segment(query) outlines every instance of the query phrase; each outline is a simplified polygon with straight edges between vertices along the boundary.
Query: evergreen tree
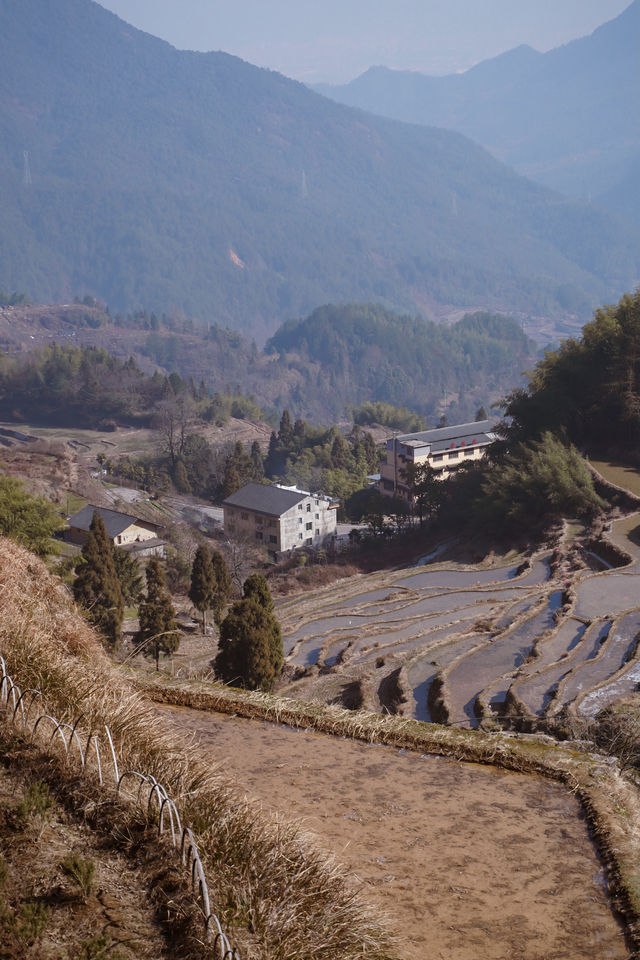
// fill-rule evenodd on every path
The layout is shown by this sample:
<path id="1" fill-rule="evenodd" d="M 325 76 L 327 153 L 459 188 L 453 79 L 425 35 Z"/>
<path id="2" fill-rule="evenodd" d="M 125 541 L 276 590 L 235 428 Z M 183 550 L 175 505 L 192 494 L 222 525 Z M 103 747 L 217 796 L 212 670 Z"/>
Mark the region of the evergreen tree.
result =
<path id="1" fill-rule="evenodd" d="M 337 469 L 346 469 L 348 463 L 349 449 L 342 435 L 339 434 L 335 436 L 331 449 L 331 462 L 333 467 Z"/>
<path id="2" fill-rule="evenodd" d="M 223 556 L 219 551 L 213 551 L 211 555 L 211 560 L 213 568 L 215 581 L 215 593 L 213 607 L 214 620 L 219 629 L 222 621 L 224 612 L 232 592 L 232 583 L 228 568 Z"/>
<path id="3" fill-rule="evenodd" d="M 174 482 L 177 492 L 185 494 L 192 494 L 192 489 L 189 480 L 185 464 L 182 459 L 178 459 L 175 464 L 174 473 Z"/>
<path id="4" fill-rule="evenodd" d="M 444 491 L 443 482 L 437 478 L 436 472 L 428 462 L 422 464 L 410 462 L 401 472 L 408 486 L 413 500 L 418 510 L 420 526 L 422 526 L 425 515 L 430 518 L 437 514 L 442 502 Z"/>
<path id="5" fill-rule="evenodd" d="M 136 604 L 143 593 L 142 576 L 138 562 L 130 553 L 117 547 L 113 547 L 113 559 L 116 572 L 125 604 Z"/>
<path id="6" fill-rule="evenodd" d="M 281 456 L 278 440 L 276 433 L 272 431 L 270 438 L 268 450 L 264 466 L 266 475 L 272 478 L 276 475 L 280 466 Z"/>
<path id="7" fill-rule="evenodd" d="M 98 512 L 94 511 L 88 537 L 81 551 L 81 558 L 76 565 L 76 578 L 73 589 L 75 599 L 87 612 L 87 617 L 103 635 L 109 647 L 114 648 L 120 640 L 124 606 L 123 597 L 114 562 L 112 546 L 107 534 L 103 520 Z"/>
<path id="8" fill-rule="evenodd" d="M 12 477 L 0 477 L 0 535 L 9 537 L 42 556 L 56 552 L 56 545 L 50 540 L 54 533 L 63 526 L 63 522 L 54 505 L 43 498 L 33 498 L 25 491 L 21 482 Z"/>
<path id="9" fill-rule="evenodd" d="M 258 441 L 254 440 L 251 447 L 250 456 L 253 467 L 253 478 L 258 481 L 262 480 L 264 476 L 264 459 Z"/>
<path id="10" fill-rule="evenodd" d="M 273 613 L 274 609 L 274 605 L 270 590 L 266 578 L 259 574 L 251 574 L 245 581 L 243 587 L 243 597 L 253 600 L 263 607 L 269 613 Z"/>
<path id="11" fill-rule="evenodd" d="M 229 497 L 243 486 L 242 480 L 232 458 L 227 458 L 225 466 L 223 479 L 220 491 L 220 499 L 224 500 Z"/>
<path id="12" fill-rule="evenodd" d="M 219 650 L 215 660 L 215 668 L 217 673 L 225 682 L 237 685 L 243 685 L 249 689 L 271 690 L 281 669 L 274 660 L 272 649 L 273 628 L 274 618 L 254 599 L 245 598 L 234 604 L 221 626 Z"/>
<path id="13" fill-rule="evenodd" d="M 475 422 L 480 422 L 488 419 L 487 413 L 485 408 L 482 404 L 478 409 L 475 416 Z"/>
<path id="14" fill-rule="evenodd" d="M 166 591 L 164 573 L 159 560 L 154 557 L 149 560 L 146 570 L 146 599 L 140 604 L 139 613 L 140 628 L 135 640 L 140 646 L 144 645 L 145 651 L 152 653 L 156 661 L 156 669 L 158 669 L 160 653 L 173 653 L 178 649 L 180 637 L 175 618 L 175 611 L 169 595 Z"/>
<path id="15" fill-rule="evenodd" d="M 207 548 L 201 544 L 197 549 L 194 559 L 191 575 L 191 582 L 188 595 L 194 606 L 202 613 L 202 629 L 204 634 L 206 627 L 206 611 L 213 608 L 217 591 L 216 577 L 211 556 Z"/>
<path id="16" fill-rule="evenodd" d="M 284 663 L 284 656 L 281 631 L 280 626 L 274 614 L 274 602 L 266 578 L 258 574 L 252 574 L 245 581 L 243 588 L 243 597 L 256 603 L 268 614 L 270 620 L 267 626 L 270 656 L 275 678 L 279 676 Z"/>
<path id="17" fill-rule="evenodd" d="M 279 429 L 278 439 L 283 446 L 289 446 L 293 440 L 294 432 L 289 411 L 285 409 L 282 414 Z"/>

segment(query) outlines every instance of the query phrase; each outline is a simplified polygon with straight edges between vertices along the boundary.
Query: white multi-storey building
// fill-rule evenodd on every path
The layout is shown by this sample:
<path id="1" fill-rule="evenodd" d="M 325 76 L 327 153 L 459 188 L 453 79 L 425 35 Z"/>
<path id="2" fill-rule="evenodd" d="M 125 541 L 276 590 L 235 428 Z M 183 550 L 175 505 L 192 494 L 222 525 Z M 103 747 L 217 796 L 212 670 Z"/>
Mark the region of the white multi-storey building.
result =
<path id="1" fill-rule="evenodd" d="M 225 532 L 232 536 L 244 535 L 274 553 L 280 553 L 305 546 L 320 546 L 336 533 L 337 511 L 338 504 L 326 497 L 287 487 L 254 483 L 250 483 L 223 501 Z"/>

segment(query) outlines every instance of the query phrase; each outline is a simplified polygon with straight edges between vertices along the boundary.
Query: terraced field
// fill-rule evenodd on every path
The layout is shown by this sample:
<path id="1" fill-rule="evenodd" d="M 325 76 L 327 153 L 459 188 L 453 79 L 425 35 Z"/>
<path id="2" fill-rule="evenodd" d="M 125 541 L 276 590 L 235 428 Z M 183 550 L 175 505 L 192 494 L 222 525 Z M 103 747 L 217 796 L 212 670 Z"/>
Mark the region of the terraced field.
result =
<path id="1" fill-rule="evenodd" d="M 640 528 L 640 515 L 617 520 L 600 545 L 572 540 L 570 526 L 557 555 L 548 550 L 526 560 L 469 568 L 446 558 L 456 546 L 435 550 L 421 567 L 358 577 L 279 605 L 288 663 L 296 668 L 293 680 L 283 693 L 401 712 L 418 718 L 475 727 L 481 718 L 509 714 L 535 718 L 556 715 L 560 710 L 591 716 L 613 700 L 637 689 L 640 678 L 640 662 L 637 649 L 640 632 L 640 570 L 635 528 Z M 611 568 L 611 543 L 627 553 Z"/>

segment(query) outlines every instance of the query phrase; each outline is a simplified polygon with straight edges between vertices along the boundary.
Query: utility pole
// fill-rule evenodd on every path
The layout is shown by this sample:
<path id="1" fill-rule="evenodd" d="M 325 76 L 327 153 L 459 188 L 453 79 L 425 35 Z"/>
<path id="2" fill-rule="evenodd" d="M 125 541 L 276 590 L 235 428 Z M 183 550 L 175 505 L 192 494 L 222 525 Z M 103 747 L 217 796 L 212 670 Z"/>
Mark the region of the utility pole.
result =
<path id="1" fill-rule="evenodd" d="M 29 162 L 29 152 L 25 149 L 23 152 L 24 163 L 23 176 L 23 182 L 26 187 L 32 184 L 32 179 Z"/>
<path id="2" fill-rule="evenodd" d="M 397 432 L 395 429 L 393 432 L 393 449 L 394 471 L 394 499 L 397 495 Z"/>

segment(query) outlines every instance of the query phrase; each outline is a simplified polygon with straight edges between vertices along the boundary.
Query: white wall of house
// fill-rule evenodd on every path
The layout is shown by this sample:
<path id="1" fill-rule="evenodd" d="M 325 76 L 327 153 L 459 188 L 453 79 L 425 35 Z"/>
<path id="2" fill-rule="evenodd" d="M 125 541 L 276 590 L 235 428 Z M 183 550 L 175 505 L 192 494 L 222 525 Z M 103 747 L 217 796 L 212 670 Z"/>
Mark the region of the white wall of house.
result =
<path id="1" fill-rule="evenodd" d="M 327 499 L 310 495 L 277 517 L 272 516 L 245 508 L 224 506 L 224 530 L 232 536 L 245 536 L 270 551 L 279 553 L 305 546 L 320 546 L 336 533 L 337 511 Z"/>
<path id="2" fill-rule="evenodd" d="M 132 524 L 114 538 L 114 545 L 123 545 L 132 543 L 138 541 L 143 541 L 153 539 L 157 537 L 157 531 L 153 531 L 141 525 L 136 524 Z"/>

